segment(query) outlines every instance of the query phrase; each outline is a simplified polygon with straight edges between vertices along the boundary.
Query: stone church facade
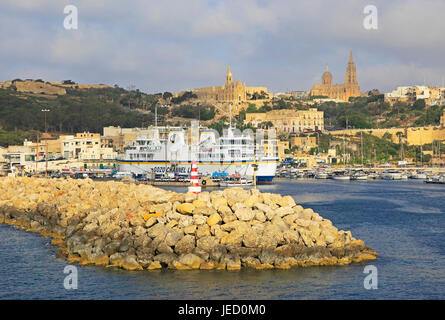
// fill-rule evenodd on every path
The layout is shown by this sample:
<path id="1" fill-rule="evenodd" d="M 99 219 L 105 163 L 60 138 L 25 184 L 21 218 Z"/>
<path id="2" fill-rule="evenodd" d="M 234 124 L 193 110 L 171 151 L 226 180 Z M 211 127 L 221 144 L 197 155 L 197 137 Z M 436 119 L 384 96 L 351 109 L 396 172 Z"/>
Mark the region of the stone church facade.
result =
<path id="1" fill-rule="evenodd" d="M 226 102 L 241 103 L 246 101 L 248 94 L 252 94 L 256 92 L 260 93 L 263 92 L 267 94 L 267 87 L 246 87 L 246 85 L 240 81 L 233 81 L 233 77 L 229 64 L 226 76 L 226 80 L 224 86 L 217 86 L 202 88 L 193 89 L 193 93 L 197 95 L 200 100 L 220 102 Z"/>
<path id="2" fill-rule="evenodd" d="M 351 50 L 348 63 L 346 68 L 345 83 L 343 84 L 332 84 L 332 73 L 328 71 L 328 66 L 322 76 L 322 84 L 316 83 L 310 92 L 310 96 L 326 96 L 329 98 L 337 99 L 345 101 L 349 101 L 349 98 L 352 97 L 360 96 L 360 88 L 358 85 L 357 77 L 356 66 L 353 59 Z"/>

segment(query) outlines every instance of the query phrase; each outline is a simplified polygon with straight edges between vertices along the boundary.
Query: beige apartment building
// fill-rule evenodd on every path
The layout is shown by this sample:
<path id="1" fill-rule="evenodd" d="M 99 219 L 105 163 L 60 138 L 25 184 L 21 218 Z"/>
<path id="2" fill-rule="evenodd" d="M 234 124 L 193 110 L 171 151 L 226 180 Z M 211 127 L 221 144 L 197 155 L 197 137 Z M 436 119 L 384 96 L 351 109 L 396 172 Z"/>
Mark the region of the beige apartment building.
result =
<path id="1" fill-rule="evenodd" d="M 112 148 L 108 147 L 103 147 L 101 143 L 101 137 L 99 133 L 78 133 L 75 135 L 69 135 L 61 136 L 60 139 L 62 150 L 62 156 L 66 159 L 93 160 L 111 160 L 117 158 L 117 154 Z"/>
<path id="2" fill-rule="evenodd" d="M 301 133 L 307 130 L 317 130 L 324 131 L 324 115 L 323 111 L 319 111 L 315 108 L 311 108 L 308 110 L 291 110 L 287 109 L 275 110 L 265 113 L 247 113 L 244 123 L 251 123 L 254 127 L 258 127 L 268 122 L 272 123 L 274 129 L 279 133 Z"/>

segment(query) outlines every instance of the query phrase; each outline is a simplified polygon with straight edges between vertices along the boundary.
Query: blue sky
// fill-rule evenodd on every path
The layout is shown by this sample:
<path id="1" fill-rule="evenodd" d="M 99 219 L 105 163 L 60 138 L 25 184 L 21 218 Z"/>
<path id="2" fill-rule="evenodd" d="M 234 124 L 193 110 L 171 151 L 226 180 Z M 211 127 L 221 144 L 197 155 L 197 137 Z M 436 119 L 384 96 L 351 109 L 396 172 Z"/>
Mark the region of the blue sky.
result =
<path id="1" fill-rule="evenodd" d="M 42 79 L 52 81 L 71 79 L 80 83 L 102 83 L 124 87 L 133 85 L 145 92 L 179 91 L 199 87 L 223 84 L 226 68 L 230 63 L 235 80 L 240 80 L 251 86 L 267 86 L 270 91 L 308 90 L 319 80 L 327 64 L 336 83 L 343 83 L 349 52 L 352 48 L 357 68 L 358 78 L 362 91 L 376 88 L 382 91 L 392 90 L 401 85 L 422 84 L 442 85 L 445 77 L 445 36 L 445 19 L 441 18 L 445 10 L 445 0 L 403 0 L 383 1 L 340 0 L 334 1 L 256 0 L 169 0 L 159 1 L 137 0 L 2 0 L 0 4 L 0 81 L 22 78 Z M 63 8 L 70 3 L 79 9 L 79 29 L 67 31 L 63 27 Z M 378 10 L 378 30 L 366 30 L 363 26 L 363 8 L 368 5 L 375 5 Z"/>

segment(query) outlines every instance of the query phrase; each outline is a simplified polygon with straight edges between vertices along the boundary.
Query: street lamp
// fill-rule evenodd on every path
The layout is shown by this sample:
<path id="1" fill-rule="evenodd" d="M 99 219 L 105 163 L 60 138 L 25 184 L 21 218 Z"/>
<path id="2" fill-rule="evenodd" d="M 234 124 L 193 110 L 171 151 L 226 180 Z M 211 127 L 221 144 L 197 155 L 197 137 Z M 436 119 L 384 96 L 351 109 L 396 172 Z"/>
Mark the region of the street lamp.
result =
<path id="1" fill-rule="evenodd" d="M 46 137 L 46 146 L 45 165 L 45 177 L 47 177 L 48 173 L 48 141 L 48 137 Z M 45 133 L 47 133 L 47 127 L 46 114 L 51 110 L 47 109 L 42 109 L 40 110 L 44 113 L 45 123 Z"/>
<path id="2" fill-rule="evenodd" d="M 47 124 L 46 117 L 46 113 L 50 111 L 49 109 L 43 109 L 40 111 L 44 112 L 45 126 L 45 134 L 47 131 Z"/>

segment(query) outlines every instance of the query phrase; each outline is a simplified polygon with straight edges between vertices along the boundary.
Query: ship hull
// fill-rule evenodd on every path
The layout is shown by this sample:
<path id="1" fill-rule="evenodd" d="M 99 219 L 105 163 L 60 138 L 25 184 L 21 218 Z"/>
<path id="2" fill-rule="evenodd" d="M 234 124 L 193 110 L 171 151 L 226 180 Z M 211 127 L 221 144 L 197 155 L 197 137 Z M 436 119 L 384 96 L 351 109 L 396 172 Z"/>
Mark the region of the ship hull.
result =
<path id="1" fill-rule="evenodd" d="M 157 174 L 161 175 L 165 174 L 174 173 L 184 175 L 190 174 L 191 170 L 191 161 L 177 161 L 173 162 L 169 161 L 156 161 L 144 162 L 140 161 L 136 162 L 135 161 L 119 159 L 118 161 L 118 172 L 128 172 L 136 174 L 146 174 L 149 176 L 153 174 Z M 213 162 L 197 161 L 198 169 L 199 174 L 206 176 L 212 176 L 213 173 L 220 173 L 224 172 L 228 175 L 237 175 L 249 177 L 253 177 L 254 175 L 253 161 L 241 161 Z M 276 168 L 279 160 L 271 158 L 257 161 L 258 169 L 255 174 L 257 178 L 257 183 L 272 183 L 274 177 L 276 172 Z"/>

